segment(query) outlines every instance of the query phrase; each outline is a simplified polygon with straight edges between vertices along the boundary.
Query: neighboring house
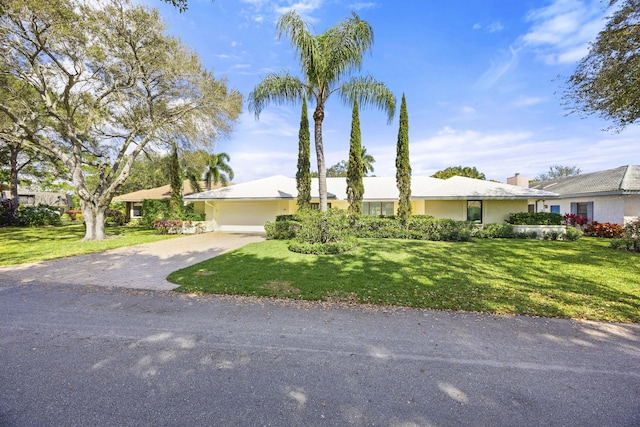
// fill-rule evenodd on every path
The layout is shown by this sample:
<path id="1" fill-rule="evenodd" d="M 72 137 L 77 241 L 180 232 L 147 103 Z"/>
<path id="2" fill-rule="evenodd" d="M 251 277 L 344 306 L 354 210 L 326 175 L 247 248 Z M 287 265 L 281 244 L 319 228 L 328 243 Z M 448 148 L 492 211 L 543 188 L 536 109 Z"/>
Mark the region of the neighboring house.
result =
<path id="1" fill-rule="evenodd" d="M 63 192 L 36 192 L 19 189 L 18 192 L 18 201 L 20 205 L 32 206 L 36 206 L 40 204 L 48 205 L 62 209 L 66 211 L 73 207 L 73 203 L 72 196 Z M 4 189 L 0 197 L 3 199 L 10 199 L 11 197 L 10 191 Z"/>
<path id="2" fill-rule="evenodd" d="M 573 213 L 592 221 L 624 224 L 633 219 L 640 217 L 640 165 L 628 165 L 612 169 L 552 180 L 532 183 L 530 189 L 545 190 L 559 194 L 558 198 L 552 201 L 540 200 L 535 201 L 535 207 L 537 211 L 555 212 L 560 214 Z"/>
<path id="3" fill-rule="evenodd" d="M 445 180 L 434 178 L 413 176 L 412 181 L 412 213 L 459 220 L 467 220 L 479 223 L 503 222 L 509 213 L 527 211 L 528 200 L 534 198 L 553 199 L 557 194 L 510 185 L 456 176 Z M 184 201 L 193 203 L 197 212 L 205 212 L 207 221 L 213 221 L 213 229 L 224 231 L 264 231 L 263 224 L 267 221 L 274 221 L 277 215 L 290 214 L 297 212 L 296 198 L 297 194 L 295 179 L 282 176 L 274 176 L 231 186 L 186 196 Z M 399 195 L 394 177 L 364 177 L 363 215 L 394 215 L 397 211 Z M 328 207 L 347 209 L 346 178 L 327 178 Z M 312 206 L 317 207 L 319 200 L 318 179 L 312 179 Z"/>
<path id="4" fill-rule="evenodd" d="M 112 202 L 120 202 L 125 203 L 125 212 L 126 220 L 137 219 L 142 217 L 142 200 L 169 200 L 171 197 L 171 186 L 169 185 L 162 186 L 150 189 L 142 190 L 114 197 Z M 183 197 L 194 193 L 189 180 L 184 180 L 182 187 L 182 195 Z M 200 181 L 201 188 L 206 188 L 206 183 Z M 213 188 L 221 188 L 222 186 L 218 184 L 213 186 Z"/>

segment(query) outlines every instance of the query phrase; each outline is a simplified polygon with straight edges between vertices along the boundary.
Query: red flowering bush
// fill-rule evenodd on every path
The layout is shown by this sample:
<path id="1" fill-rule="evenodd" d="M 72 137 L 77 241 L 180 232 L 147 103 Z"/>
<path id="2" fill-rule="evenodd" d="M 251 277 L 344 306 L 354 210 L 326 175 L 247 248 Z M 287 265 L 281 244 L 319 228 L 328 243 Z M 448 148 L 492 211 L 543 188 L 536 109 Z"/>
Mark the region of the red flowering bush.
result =
<path id="1" fill-rule="evenodd" d="M 161 233 L 159 234 L 182 234 L 183 228 L 183 220 L 177 220 L 159 219 L 153 222 L 153 227 Z"/>
<path id="2" fill-rule="evenodd" d="M 566 213 L 563 217 L 563 225 L 568 226 L 573 226 L 573 227 L 586 225 L 589 221 L 588 218 L 582 217 L 572 213 L 570 214 Z"/>
<path id="3" fill-rule="evenodd" d="M 73 221 L 77 220 L 77 216 L 82 214 L 82 211 L 80 210 L 71 209 L 66 211 L 66 214 L 69 215 L 69 219 Z"/>
<path id="4" fill-rule="evenodd" d="M 618 238 L 623 236 L 623 228 L 621 225 L 613 223 L 600 223 L 593 221 L 586 225 L 583 231 L 586 236 L 608 238 Z"/>

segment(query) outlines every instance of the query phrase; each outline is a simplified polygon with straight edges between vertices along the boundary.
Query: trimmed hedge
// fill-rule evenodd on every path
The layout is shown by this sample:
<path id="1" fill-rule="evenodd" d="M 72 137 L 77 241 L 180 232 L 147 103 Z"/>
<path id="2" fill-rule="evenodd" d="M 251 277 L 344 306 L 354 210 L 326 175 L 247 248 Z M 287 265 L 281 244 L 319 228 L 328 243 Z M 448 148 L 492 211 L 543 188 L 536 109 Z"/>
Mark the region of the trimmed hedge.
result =
<path id="1" fill-rule="evenodd" d="M 511 213 L 506 221 L 508 223 L 514 225 L 563 225 L 563 216 L 557 213 L 541 212 L 520 212 L 518 213 Z"/>

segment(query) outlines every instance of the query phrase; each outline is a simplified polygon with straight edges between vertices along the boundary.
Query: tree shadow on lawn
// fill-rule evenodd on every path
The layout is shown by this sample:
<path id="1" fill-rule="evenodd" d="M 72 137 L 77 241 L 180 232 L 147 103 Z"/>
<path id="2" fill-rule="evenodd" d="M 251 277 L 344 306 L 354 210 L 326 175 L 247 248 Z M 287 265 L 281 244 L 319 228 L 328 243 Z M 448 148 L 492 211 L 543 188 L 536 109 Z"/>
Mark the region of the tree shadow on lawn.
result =
<path id="1" fill-rule="evenodd" d="M 614 253 L 610 256 L 602 247 L 589 243 L 578 246 L 565 242 L 526 241 L 424 242 L 387 239 L 364 239 L 357 250 L 336 256 L 319 256 L 292 254 L 286 248 L 286 242 L 266 242 L 266 246 L 250 246 L 171 274 L 169 280 L 184 285 L 179 291 L 248 295 L 407 306 L 421 308 L 458 310 L 499 314 L 512 314 L 627 322 L 640 322 L 639 271 L 633 255 Z"/>

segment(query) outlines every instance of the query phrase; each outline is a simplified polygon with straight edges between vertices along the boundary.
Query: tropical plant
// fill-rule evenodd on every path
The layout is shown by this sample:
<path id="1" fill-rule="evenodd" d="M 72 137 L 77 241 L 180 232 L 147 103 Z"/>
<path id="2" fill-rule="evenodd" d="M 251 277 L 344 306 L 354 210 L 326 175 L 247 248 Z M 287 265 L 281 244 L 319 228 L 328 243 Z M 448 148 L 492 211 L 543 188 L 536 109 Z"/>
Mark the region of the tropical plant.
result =
<path id="1" fill-rule="evenodd" d="M 266 76 L 249 95 L 249 109 L 255 113 L 257 119 L 262 110 L 270 103 L 282 104 L 296 102 L 305 98 L 315 100 L 315 109 L 313 114 L 315 143 L 319 186 L 320 210 L 325 211 L 327 207 L 326 169 L 323 146 L 322 131 L 326 102 L 331 95 L 337 92 L 345 104 L 350 105 L 357 99 L 360 105 L 373 105 L 385 111 L 390 123 L 395 113 L 395 98 L 392 92 L 382 83 L 370 77 L 352 77 L 345 81 L 352 72 L 361 68 L 363 54 L 372 47 L 373 39 L 373 30 L 369 23 L 360 19 L 356 13 L 319 35 L 311 34 L 308 26 L 295 11 L 289 11 L 278 20 L 277 29 L 278 38 L 286 35 L 296 51 L 300 62 L 303 78 L 292 76 L 289 72 L 273 73 Z"/>
<path id="2" fill-rule="evenodd" d="M 367 153 L 366 147 L 362 146 L 361 152 L 363 172 L 363 176 L 367 176 L 369 173 L 373 173 L 374 169 L 373 165 L 376 161 L 373 155 Z"/>
<path id="3" fill-rule="evenodd" d="M 408 116 L 405 96 L 403 92 L 400 113 L 400 121 L 397 145 L 396 166 L 396 181 L 399 192 L 399 202 L 397 214 L 403 224 L 408 224 L 412 209 L 411 204 L 411 168 L 409 158 Z"/>
<path id="4" fill-rule="evenodd" d="M 228 185 L 234 177 L 234 172 L 228 163 L 230 160 L 230 156 L 224 152 L 210 155 L 206 163 L 206 170 L 204 174 L 204 179 L 207 190 L 211 190 L 213 184 L 221 184 L 224 186 Z"/>

